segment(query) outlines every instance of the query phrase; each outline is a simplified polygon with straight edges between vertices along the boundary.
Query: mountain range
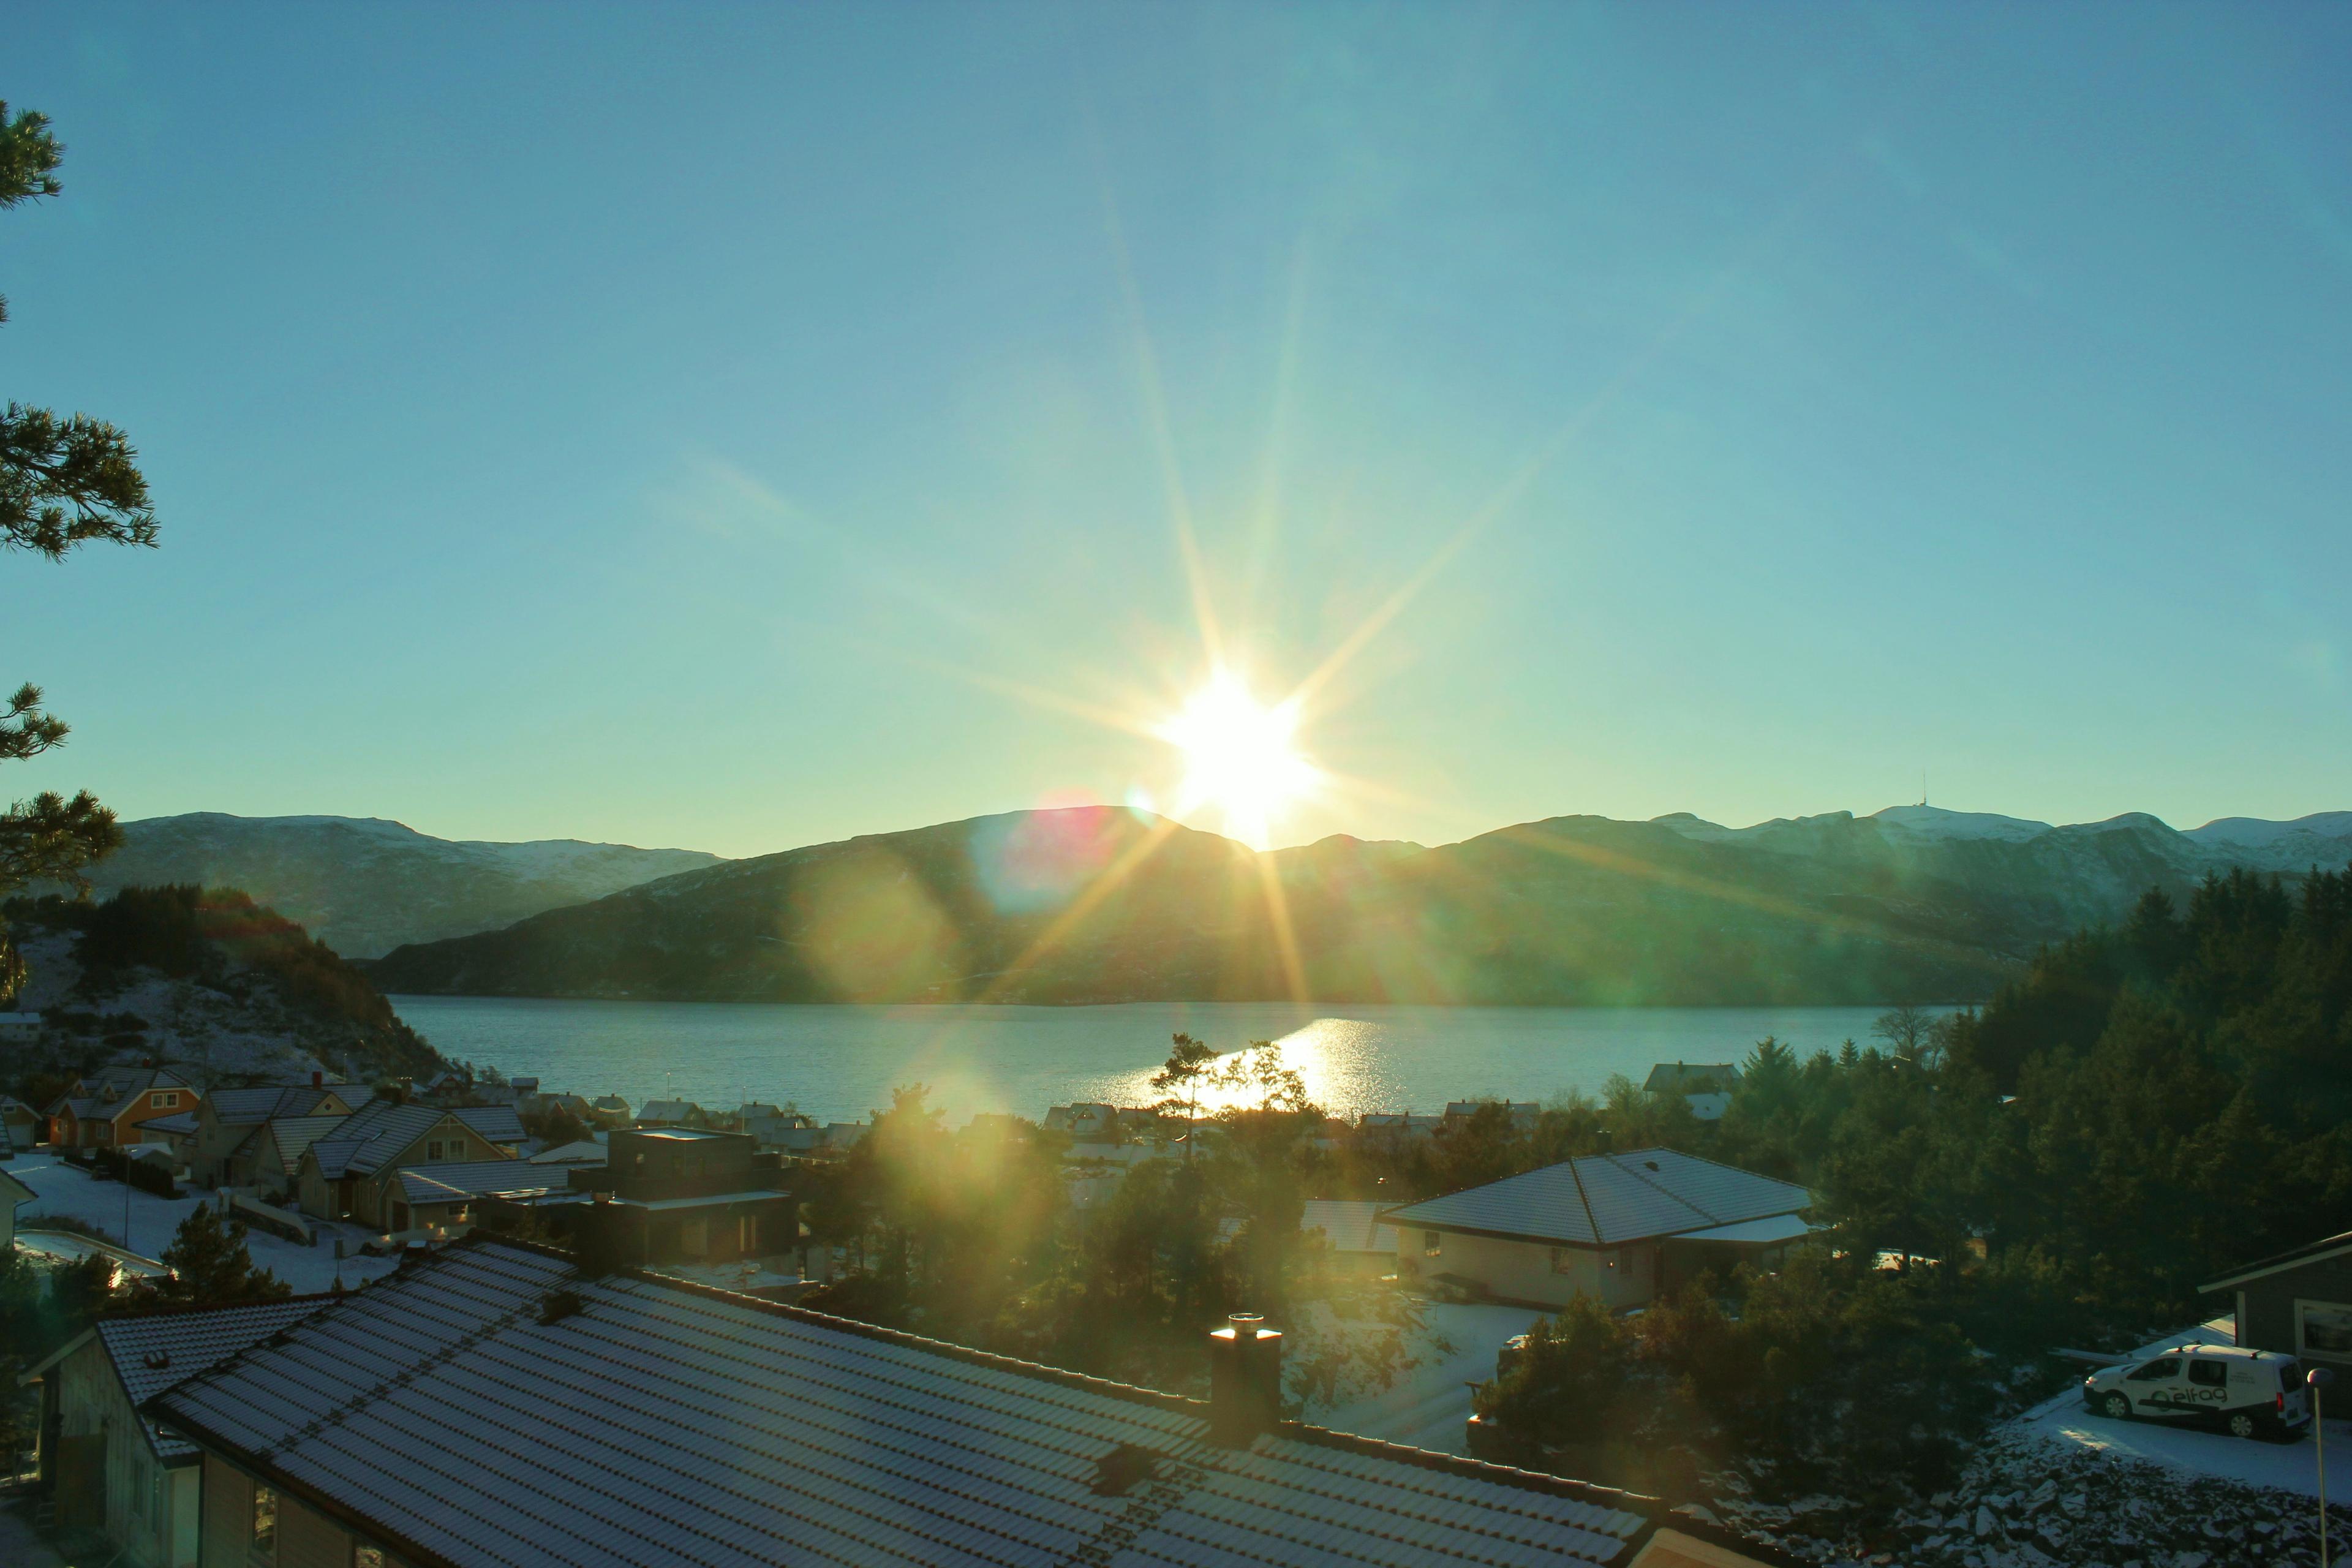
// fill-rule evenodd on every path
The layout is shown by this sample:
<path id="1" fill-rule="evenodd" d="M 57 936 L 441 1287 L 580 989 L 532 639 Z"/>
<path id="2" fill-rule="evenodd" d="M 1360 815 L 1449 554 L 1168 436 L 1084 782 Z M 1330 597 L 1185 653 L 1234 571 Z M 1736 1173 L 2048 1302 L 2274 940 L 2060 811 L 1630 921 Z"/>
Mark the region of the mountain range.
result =
<path id="1" fill-rule="evenodd" d="M 682 849 L 651 849 L 565 839 L 511 843 L 446 840 L 422 834 L 394 820 L 314 816 L 250 817 L 207 812 L 138 820 L 123 824 L 124 846 L 89 869 L 89 879 L 101 896 L 126 887 L 191 883 L 240 889 L 303 925 L 345 958 L 374 957 L 397 946 L 497 929 L 545 910 L 583 902 L 653 879 L 719 863 L 716 855 Z"/>
<path id="2" fill-rule="evenodd" d="M 1980 999 L 2042 944 L 2119 916 L 2151 886 L 2183 900 L 2207 874 L 2240 868 L 2291 874 L 2352 865 L 2352 812 L 2281 823 L 2230 817 L 2184 834 L 2145 814 L 2062 826 L 1918 805 L 1859 817 L 1845 812 L 1729 828 L 1683 813 L 1642 823 L 1575 816 L 1527 823 L 1438 847 L 1339 837 L 1266 853 L 1139 813 L 1101 806 L 1011 814 L 820 845 L 681 872 L 478 934 L 402 946 L 366 967 L 386 992 L 740 1001 L 1095 1003 L 1304 997 L 1324 1002 L 1599 1005 L 1864 1004 Z"/>

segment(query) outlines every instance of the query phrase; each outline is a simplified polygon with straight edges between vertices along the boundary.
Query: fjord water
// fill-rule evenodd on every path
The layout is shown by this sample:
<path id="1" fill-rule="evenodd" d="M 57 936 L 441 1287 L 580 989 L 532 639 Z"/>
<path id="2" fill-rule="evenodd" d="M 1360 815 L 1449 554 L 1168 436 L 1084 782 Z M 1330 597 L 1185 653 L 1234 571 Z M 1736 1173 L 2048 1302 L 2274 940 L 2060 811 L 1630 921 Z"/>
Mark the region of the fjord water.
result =
<path id="1" fill-rule="evenodd" d="M 922 1082 L 955 1122 L 982 1110 L 1040 1116 L 1050 1104 L 1071 1101 L 1143 1103 L 1157 1098 L 1147 1083 L 1179 1030 L 1228 1051 L 1257 1039 L 1277 1039 L 1318 1102 L 1332 1111 L 1440 1110 L 1448 1100 L 1487 1097 L 1547 1100 L 1573 1089 L 1598 1095 L 1612 1073 L 1641 1079 L 1656 1061 L 1740 1061 L 1768 1034 L 1807 1053 L 1868 1039 L 1875 1008 L 1517 1008 L 1260 1004 L 1140 1004 L 1103 1006 L 850 1006 L 586 1001 L 394 995 L 398 1014 L 447 1057 L 541 1079 L 546 1089 L 625 1096 L 633 1106 L 667 1094 L 716 1108 L 748 1100 L 789 1103 L 821 1120 L 856 1120 L 887 1103 L 894 1086 Z"/>

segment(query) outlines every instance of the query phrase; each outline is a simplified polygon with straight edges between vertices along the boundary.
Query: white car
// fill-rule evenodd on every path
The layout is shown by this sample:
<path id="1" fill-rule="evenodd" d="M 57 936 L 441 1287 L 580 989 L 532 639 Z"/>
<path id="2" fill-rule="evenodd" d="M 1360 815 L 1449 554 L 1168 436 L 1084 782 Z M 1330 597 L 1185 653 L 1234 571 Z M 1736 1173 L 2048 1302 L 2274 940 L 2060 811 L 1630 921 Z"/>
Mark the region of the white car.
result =
<path id="1" fill-rule="evenodd" d="M 2084 1379 L 2084 1404 L 2093 1410 L 2117 1419 L 2137 1417 L 2218 1426 L 2239 1436 L 2298 1437 L 2310 1422 L 2308 1396 L 2299 1362 L 2278 1352 L 2192 1343 L 2169 1348 L 2147 1361 L 2100 1369 Z"/>

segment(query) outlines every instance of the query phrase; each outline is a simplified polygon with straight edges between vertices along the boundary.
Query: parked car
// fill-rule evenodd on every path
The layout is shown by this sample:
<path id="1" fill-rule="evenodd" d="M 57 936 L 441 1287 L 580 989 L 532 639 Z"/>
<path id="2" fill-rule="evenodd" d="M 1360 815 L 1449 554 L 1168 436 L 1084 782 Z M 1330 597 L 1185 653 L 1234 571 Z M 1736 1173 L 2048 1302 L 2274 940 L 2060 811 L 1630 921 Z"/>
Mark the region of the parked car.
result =
<path id="1" fill-rule="evenodd" d="M 2117 1419 L 2137 1417 L 2219 1426 L 2241 1437 L 2298 1437 L 2310 1420 L 2308 1399 L 2298 1361 L 2274 1352 L 2186 1343 L 2142 1363 L 2102 1368 L 2084 1379 L 2084 1399 L 2089 1408 Z"/>

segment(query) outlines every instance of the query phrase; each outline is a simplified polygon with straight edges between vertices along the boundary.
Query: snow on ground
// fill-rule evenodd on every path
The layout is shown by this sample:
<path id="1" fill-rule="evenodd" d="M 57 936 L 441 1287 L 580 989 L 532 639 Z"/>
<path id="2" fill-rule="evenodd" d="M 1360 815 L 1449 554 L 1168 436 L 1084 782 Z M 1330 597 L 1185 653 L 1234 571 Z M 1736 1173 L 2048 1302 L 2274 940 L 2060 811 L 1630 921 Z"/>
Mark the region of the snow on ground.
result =
<path id="1" fill-rule="evenodd" d="M 182 1198 L 172 1200 L 98 1179 L 44 1150 L 13 1160 L 6 1168 L 37 1194 L 17 1211 L 18 1230 L 38 1226 L 43 1215 L 63 1215 L 99 1226 L 125 1242 L 131 1252 L 151 1259 L 168 1247 L 179 1224 L 200 1204 L 218 1198 L 189 1188 Z M 362 1257 L 358 1248 L 369 1234 L 362 1226 L 311 1220 L 319 1241 L 306 1247 L 257 1229 L 249 1230 L 247 1246 L 255 1264 L 270 1269 L 299 1295 L 330 1290 L 338 1276 L 347 1289 L 378 1278 L 397 1268 L 397 1257 Z M 332 1244 L 339 1235 L 349 1255 L 338 1264 Z M 126 1192 L 129 1199 L 129 1233 L 124 1234 Z M 46 1250 L 56 1237 L 35 1237 Z"/>
<path id="2" fill-rule="evenodd" d="M 1532 1310 L 1485 1305 L 1431 1302 L 1425 1306 L 1427 1328 L 1453 1347 L 1443 1354 L 1429 1350 L 1426 1341 L 1415 1347 L 1425 1362 L 1383 1392 L 1324 1409 L 1309 1408 L 1304 1418 L 1331 1429 L 1449 1454 L 1467 1455 L 1465 1424 L 1472 1412 L 1471 1384 L 1494 1377 L 1496 1353 L 1509 1338 L 1527 1331 L 1544 1314 Z"/>

